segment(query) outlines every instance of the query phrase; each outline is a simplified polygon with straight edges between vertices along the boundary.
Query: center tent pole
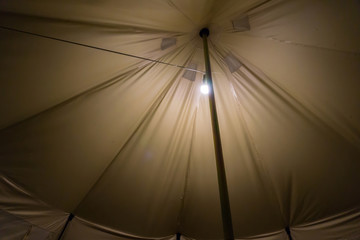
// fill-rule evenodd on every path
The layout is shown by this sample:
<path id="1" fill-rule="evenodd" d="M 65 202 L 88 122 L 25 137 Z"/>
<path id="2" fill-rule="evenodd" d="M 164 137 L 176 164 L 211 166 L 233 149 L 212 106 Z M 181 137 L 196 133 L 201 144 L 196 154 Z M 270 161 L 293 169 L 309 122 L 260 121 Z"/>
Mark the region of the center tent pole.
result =
<path id="1" fill-rule="evenodd" d="M 205 80 L 209 86 L 209 103 L 211 116 L 213 139 L 215 151 L 218 182 L 220 198 L 222 218 L 224 237 L 225 240 L 233 240 L 234 238 L 230 205 L 226 176 L 224 161 L 223 156 L 221 140 L 218 119 L 215 100 L 214 89 L 212 79 L 211 71 L 207 38 L 209 35 L 209 31 L 207 28 L 203 28 L 199 33 L 203 40 L 204 51 L 205 65 L 206 71 Z"/>

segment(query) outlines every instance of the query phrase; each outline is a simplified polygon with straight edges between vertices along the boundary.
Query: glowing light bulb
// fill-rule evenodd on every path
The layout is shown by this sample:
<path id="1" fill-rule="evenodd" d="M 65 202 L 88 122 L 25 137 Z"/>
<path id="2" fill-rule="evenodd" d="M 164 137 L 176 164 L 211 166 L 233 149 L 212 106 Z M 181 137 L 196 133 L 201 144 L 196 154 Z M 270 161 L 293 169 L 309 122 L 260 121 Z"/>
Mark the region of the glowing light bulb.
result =
<path id="1" fill-rule="evenodd" d="M 207 95 L 208 94 L 210 90 L 208 85 L 205 83 L 203 83 L 200 88 L 200 90 L 202 94 Z"/>

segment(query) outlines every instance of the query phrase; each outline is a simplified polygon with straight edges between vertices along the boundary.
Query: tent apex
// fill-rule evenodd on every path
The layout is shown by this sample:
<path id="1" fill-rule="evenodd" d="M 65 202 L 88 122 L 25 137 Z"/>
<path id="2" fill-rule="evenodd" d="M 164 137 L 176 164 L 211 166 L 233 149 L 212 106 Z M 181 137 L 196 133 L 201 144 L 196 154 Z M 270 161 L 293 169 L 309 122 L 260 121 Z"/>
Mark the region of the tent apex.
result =
<path id="1" fill-rule="evenodd" d="M 199 33 L 199 34 L 201 38 L 205 35 L 208 37 L 209 35 L 209 29 L 207 28 L 202 28 Z"/>

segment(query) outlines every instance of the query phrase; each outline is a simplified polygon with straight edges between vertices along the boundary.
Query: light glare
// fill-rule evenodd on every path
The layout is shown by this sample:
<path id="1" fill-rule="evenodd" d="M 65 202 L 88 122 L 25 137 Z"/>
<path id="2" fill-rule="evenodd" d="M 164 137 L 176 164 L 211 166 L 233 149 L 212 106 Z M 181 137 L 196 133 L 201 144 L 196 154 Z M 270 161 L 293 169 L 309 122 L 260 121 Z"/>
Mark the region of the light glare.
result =
<path id="1" fill-rule="evenodd" d="M 206 84 L 202 84 L 200 88 L 201 93 L 205 95 L 207 95 L 208 94 L 210 90 L 208 85 Z"/>

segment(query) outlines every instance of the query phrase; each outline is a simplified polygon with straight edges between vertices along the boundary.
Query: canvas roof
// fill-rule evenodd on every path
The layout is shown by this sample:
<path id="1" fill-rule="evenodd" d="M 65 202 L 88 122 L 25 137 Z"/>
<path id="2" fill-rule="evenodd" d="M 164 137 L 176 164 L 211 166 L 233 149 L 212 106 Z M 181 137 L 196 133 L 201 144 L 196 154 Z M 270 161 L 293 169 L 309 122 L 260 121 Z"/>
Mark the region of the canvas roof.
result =
<path id="1" fill-rule="evenodd" d="M 286 239 L 285 227 L 291 229 L 295 239 L 338 239 L 351 236 L 359 237 L 360 177 L 360 93 L 360 18 L 358 1 L 263 0 L 225 1 L 156 0 L 46 1 L 1 1 L 0 52 L 0 167 L 5 183 L 11 181 L 56 212 L 73 213 L 75 217 L 65 239 L 78 239 L 72 236 L 102 234 L 132 236 L 143 238 L 163 238 L 179 233 L 189 238 L 200 239 L 222 239 L 221 215 L 208 100 L 199 90 L 204 72 L 203 45 L 198 31 L 203 27 L 209 27 L 210 57 L 221 133 L 235 238 L 240 239 L 250 237 L 257 239 Z M 10 197 L 2 208 L 11 213 L 19 204 Z M 188 80 L 184 74 L 196 66 L 195 81 Z M 236 64 L 229 68 L 229 59 Z"/>

